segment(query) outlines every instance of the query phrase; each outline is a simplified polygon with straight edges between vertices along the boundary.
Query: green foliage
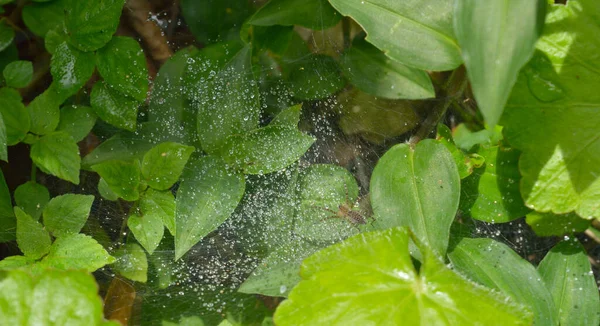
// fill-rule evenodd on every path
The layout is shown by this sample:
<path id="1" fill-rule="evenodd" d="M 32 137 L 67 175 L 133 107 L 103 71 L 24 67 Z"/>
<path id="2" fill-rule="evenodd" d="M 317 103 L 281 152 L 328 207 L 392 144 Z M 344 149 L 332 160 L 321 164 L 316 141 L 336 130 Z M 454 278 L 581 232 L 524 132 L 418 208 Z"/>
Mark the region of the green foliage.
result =
<path id="1" fill-rule="evenodd" d="M 30 83 L 33 73 L 33 64 L 29 61 L 13 61 L 4 68 L 3 73 L 4 78 L 7 86 L 17 88 L 21 88 L 26 86 Z"/>
<path id="2" fill-rule="evenodd" d="M 94 196 L 88 195 L 83 195 L 67 194 L 52 198 L 45 207 L 43 211 L 43 218 L 44 224 L 49 232 L 56 237 L 79 233 L 86 221 L 90 212 L 91 207 L 94 200 Z"/>
<path id="3" fill-rule="evenodd" d="M 165 190 L 171 187 L 179 178 L 190 156 L 194 152 L 194 147 L 182 145 L 177 143 L 169 142 L 165 142 L 154 147 L 144 155 L 142 162 L 141 170 L 142 176 L 149 186 L 158 190 Z"/>
<path id="4" fill-rule="evenodd" d="M 46 135 L 35 141 L 31 147 L 31 159 L 42 171 L 56 176 L 60 178 L 71 182 L 75 184 L 79 184 L 79 172 L 81 159 L 79 155 L 79 151 L 77 145 L 71 136 L 66 132 L 62 131 L 58 131 Z"/>
<path id="5" fill-rule="evenodd" d="M 47 188 L 44 186 L 35 182 L 29 181 L 16 188 L 14 192 L 14 198 L 16 205 L 22 209 L 26 213 L 38 221 L 47 203 L 50 201 L 50 194 Z"/>
<path id="6" fill-rule="evenodd" d="M 6 128 L 7 145 L 14 145 L 23 140 L 30 128 L 31 123 L 28 112 L 22 102 L 21 97 L 17 91 L 11 88 L 3 87 L 5 88 L 0 88 L 0 112 Z"/>
<path id="7" fill-rule="evenodd" d="M 130 201 L 135 201 L 139 199 L 139 186 L 141 178 L 140 163 L 136 160 L 131 162 L 112 160 L 91 166 L 94 171 L 98 173 L 108 186 L 110 190 L 125 200 Z"/>
<path id="8" fill-rule="evenodd" d="M 96 0 L 86 1 L 68 0 L 65 10 L 65 23 L 69 38 L 69 42 L 81 51 L 94 51 L 101 48 L 109 42 L 117 28 L 122 10 L 125 0 Z"/>
<path id="9" fill-rule="evenodd" d="M 49 252 L 51 244 L 51 239 L 49 233 L 44 229 L 42 225 L 18 207 L 15 207 L 14 211 L 17 221 L 17 226 L 16 237 L 19 248 L 24 255 L 33 259 L 37 259 L 40 258 Z"/>
<path id="10" fill-rule="evenodd" d="M 148 264 L 146 255 L 143 249 L 138 245 L 133 243 L 131 244 L 127 244 L 117 250 L 115 254 L 116 261 L 112 267 L 116 271 L 121 275 L 131 280 L 145 283 L 147 280 L 147 274 Z"/>
<path id="11" fill-rule="evenodd" d="M 271 0 L 257 11 L 247 22 L 249 24 L 259 26 L 283 25 L 288 26 L 298 25 L 315 30 L 320 30 L 329 28 L 334 26 L 339 22 L 341 15 L 334 10 L 326 0 Z"/>

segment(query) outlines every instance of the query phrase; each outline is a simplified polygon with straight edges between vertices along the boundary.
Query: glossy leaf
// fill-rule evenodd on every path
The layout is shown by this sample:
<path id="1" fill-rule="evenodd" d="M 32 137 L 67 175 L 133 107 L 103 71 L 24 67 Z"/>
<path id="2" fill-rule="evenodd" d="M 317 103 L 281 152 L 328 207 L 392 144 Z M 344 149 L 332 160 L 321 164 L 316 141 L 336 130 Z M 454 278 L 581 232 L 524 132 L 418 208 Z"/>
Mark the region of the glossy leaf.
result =
<path id="1" fill-rule="evenodd" d="M 329 4 L 327 0 L 271 0 L 259 9 L 247 22 L 248 24 L 260 26 L 283 25 L 287 26 L 298 25 L 314 30 L 323 30 L 334 26 L 341 20 L 341 15 Z"/>
<path id="2" fill-rule="evenodd" d="M 176 230 L 175 221 L 175 199 L 173 195 L 170 191 L 159 191 L 149 188 L 146 191 L 140 200 L 140 209 L 144 216 L 151 215 L 157 216 L 172 235 L 175 235 Z"/>
<path id="3" fill-rule="evenodd" d="M 99 174 L 113 192 L 126 201 L 135 201 L 139 199 L 139 191 L 138 187 L 140 183 L 140 166 L 139 161 L 128 162 L 124 161 L 113 160 L 107 161 L 92 166 L 91 169 Z"/>
<path id="4" fill-rule="evenodd" d="M 146 100 L 148 89 L 148 73 L 144 54 L 138 42 L 132 38 L 128 37 L 114 37 L 108 44 L 99 50 L 96 55 L 96 61 L 99 73 L 109 85 L 123 93 L 140 101 Z"/>
<path id="5" fill-rule="evenodd" d="M 51 62 L 51 70 L 52 76 L 58 90 L 72 96 L 89 80 L 93 73 L 95 68 L 95 61 L 93 53 L 83 52 L 63 41 L 55 50 Z"/>
<path id="6" fill-rule="evenodd" d="M 60 111 L 60 121 L 56 130 L 68 132 L 77 143 L 82 140 L 89 134 L 96 122 L 97 117 L 91 107 L 71 105 L 62 108 Z"/>
<path id="7" fill-rule="evenodd" d="M 231 214 L 237 206 L 243 195 L 245 188 L 245 180 L 243 175 L 228 171 L 226 165 L 219 159 L 209 156 L 198 158 L 194 158 L 189 161 L 182 176 L 182 181 L 179 187 L 176 198 L 176 209 L 175 260 L 179 259 L 194 245 L 228 219 Z"/>
<path id="8" fill-rule="evenodd" d="M 545 10 L 548 0 L 515 1 L 511 0 L 491 0 L 487 1 L 469 0 L 457 0 L 454 13 L 454 28 L 456 36 L 461 48 L 462 55 L 477 103 L 488 125 L 493 126 L 497 124 L 504 109 L 506 102 L 515 83 L 520 69 L 528 62 L 534 51 L 536 42 L 541 33 L 545 18 Z"/>
<path id="9" fill-rule="evenodd" d="M 335 93 L 344 87 L 346 82 L 341 75 L 341 70 L 338 63 L 330 56 L 318 54 L 310 55 L 291 65 L 290 64 L 289 81 L 293 96 L 301 100 L 314 100 L 324 98 Z"/>
<path id="10" fill-rule="evenodd" d="M 179 178 L 190 156 L 194 152 L 194 147 L 171 142 L 165 142 L 154 147 L 144 155 L 141 169 L 142 175 L 150 187 L 159 190 L 165 190 L 171 187 Z"/>
<path id="11" fill-rule="evenodd" d="M 34 182 L 30 181 L 20 185 L 16 190 L 15 188 L 14 197 L 16 205 L 22 209 L 26 213 L 32 217 L 37 221 L 42 214 L 43 210 L 50 200 L 50 195 L 48 189 L 44 186 Z"/>
<path id="12" fill-rule="evenodd" d="M 542 213 L 533 211 L 526 215 L 526 223 L 531 227 L 535 234 L 542 237 L 546 236 L 559 236 L 583 232 L 590 226 L 591 222 L 590 220 L 584 219 L 574 213 L 571 213 L 559 215 L 551 213 Z"/>
<path id="13" fill-rule="evenodd" d="M 65 19 L 65 9 L 68 5 L 69 0 L 53 0 L 45 3 L 29 3 L 23 7 L 22 17 L 25 24 L 33 33 L 40 37 L 45 37 L 48 32 L 58 26 L 62 25 Z"/>
<path id="14" fill-rule="evenodd" d="M 148 264 L 146 254 L 142 248 L 136 244 L 126 244 L 120 248 L 114 255 L 116 261 L 112 266 L 113 269 L 123 276 L 131 280 L 144 283 L 147 281 L 147 276 Z"/>
<path id="15" fill-rule="evenodd" d="M 562 241 L 551 249 L 538 266 L 538 271 L 544 283 L 551 293 L 559 313 L 560 326 L 581 325 L 593 325 L 600 324 L 600 300 L 597 287 L 587 254 L 581 244 L 575 239 Z"/>
<path id="16" fill-rule="evenodd" d="M 409 232 L 405 229 L 394 228 L 386 230 L 357 235 L 339 244 L 327 248 L 304 260 L 301 271 L 302 280 L 291 292 L 288 299 L 279 305 L 274 317 L 276 325 L 343 325 L 366 324 L 389 325 L 450 325 L 469 324 L 526 325 L 531 324 L 531 314 L 501 295 L 470 282 L 446 267 L 427 247 L 421 246 L 421 251 L 425 254 L 419 273 L 415 269 L 409 251 Z"/>
<path id="17" fill-rule="evenodd" d="M 40 169 L 46 173 L 54 175 L 64 180 L 70 181 L 75 184 L 79 184 L 79 172 L 81 159 L 79 155 L 79 150 L 77 145 L 71 136 L 67 133 L 63 131 L 58 131 L 46 135 L 42 137 L 32 145 L 30 155 L 33 161 Z"/>
<path id="18" fill-rule="evenodd" d="M 128 130 L 135 131 L 136 127 L 137 114 L 138 108 L 140 104 L 135 99 L 127 97 L 114 88 L 108 85 L 104 82 L 98 82 L 93 86 L 91 97 L 91 104 L 96 114 L 104 121 L 119 128 Z"/>
<path id="19" fill-rule="evenodd" d="M 145 153 L 152 148 L 152 144 L 151 140 L 142 138 L 137 134 L 126 132 L 120 132 L 103 142 L 84 158 L 82 162 L 83 168 L 88 169 L 94 165 L 113 160 L 132 160 L 137 159 L 142 160 Z"/>
<path id="20" fill-rule="evenodd" d="M 529 307 L 534 313 L 534 325 L 558 325 L 557 312 L 551 294 L 544 285 L 539 274 L 531 264 L 517 255 L 514 251 L 504 244 L 488 238 L 473 239 L 463 238 L 447 255 L 456 269 L 478 283 L 491 288 L 499 290 L 525 306 Z"/>
<path id="21" fill-rule="evenodd" d="M 364 40 L 355 40 L 350 48 L 343 56 L 341 60 L 342 70 L 344 74 L 350 81 L 355 86 L 367 93 L 380 97 L 391 99 L 422 99 L 435 97 L 435 92 L 429 76 L 425 71 L 409 67 L 391 59 L 375 47 Z"/>
<path id="22" fill-rule="evenodd" d="M 115 261 L 98 242 L 88 235 L 80 234 L 71 234 L 61 237 L 55 240 L 47 256 L 40 262 L 45 266 L 58 269 L 69 270 L 84 270 L 89 272 L 93 272 L 102 267 Z"/>
<path id="23" fill-rule="evenodd" d="M 154 251 L 158 246 L 163 236 L 164 228 L 163 222 L 160 216 L 155 214 L 145 214 L 141 215 L 133 214 L 128 217 L 127 225 L 139 243 L 145 248 L 149 255 L 152 255 Z"/>
<path id="24" fill-rule="evenodd" d="M 16 237 L 19 248 L 24 254 L 26 256 L 36 259 L 40 258 L 49 252 L 51 244 L 51 239 L 49 234 L 40 223 L 35 220 L 18 207 L 14 207 L 14 211 L 17 221 L 17 229 Z"/>
<path id="25" fill-rule="evenodd" d="M 2 51 L 8 47 L 12 42 L 15 36 L 15 33 L 13 29 L 5 22 L 4 19 L 0 20 L 0 51 Z"/>
<path id="26" fill-rule="evenodd" d="M 28 113 L 25 107 L 22 103 L 22 100 L 20 95 L 15 89 L 5 87 L 0 89 L 0 113 L 2 116 L 6 129 L 7 141 L 7 145 L 14 145 L 23 140 L 30 128 L 31 121 Z"/>
<path id="27" fill-rule="evenodd" d="M 33 72 L 33 64 L 29 61 L 23 61 L 19 60 L 11 63 L 6 66 L 3 71 L 3 75 L 6 82 L 7 86 L 15 88 L 21 88 L 27 86 L 30 82 L 32 78 Z"/>
<path id="28" fill-rule="evenodd" d="M 0 170 L 0 243 L 15 240 L 16 238 L 16 219 L 14 213 L 10 192 L 3 173 Z"/>
<path id="29" fill-rule="evenodd" d="M 53 82 L 48 89 L 47 89 L 41 94 L 37 96 L 34 100 L 30 102 L 27 108 L 31 121 L 30 132 L 40 135 L 44 135 L 54 131 L 59 123 L 60 117 L 59 105 L 72 94 L 66 93 L 60 93 L 56 82 Z"/>
<path id="30" fill-rule="evenodd" d="M 44 225 L 53 236 L 58 237 L 79 233 L 87 220 L 95 197 L 91 195 L 65 194 L 51 199 L 45 207 L 43 213 L 43 217 Z"/>
<path id="31" fill-rule="evenodd" d="M 102 47 L 111 40 L 117 28 L 122 9 L 125 2 L 124 0 L 103 0 L 75 1 L 71 0 L 65 9 L 65 22 L 68 33 L 70 37 L 69 42 L 82 51 L 93 51 Z"/>
<path id="32" fill-rule="evenodd" d="M 449 151 L 441 144 L 432 140 L 425 140 L 418 143 L 413 150 L 408 144 L 400 144 L 393 147 L 380 159 L 374 170 L 371 180 L 371 199 L 377 227 L 386 228 L 397 226 L 409 226 L 418 239 L 430 245 L 438 255 L 443 256 L 446 252 L 450 234 L 450 227 L 454 219 L 459 204 L 460 180 L 456 165 Z"/>
<path id="33" fill-rule="evenodd" d="M 453 0 L 408 0 L 404 1 L 384 0 L 329 0 L 333 7 L 345 16 L 349 16 L 362 26 L 367 33 L 366 40 L 385 52 L 389 57 L 408 66 L 424 70 L 433 70 L 438 71 L 454 69 L 462 63 L 459 47 L 455 38 L 452 24 Z"/>

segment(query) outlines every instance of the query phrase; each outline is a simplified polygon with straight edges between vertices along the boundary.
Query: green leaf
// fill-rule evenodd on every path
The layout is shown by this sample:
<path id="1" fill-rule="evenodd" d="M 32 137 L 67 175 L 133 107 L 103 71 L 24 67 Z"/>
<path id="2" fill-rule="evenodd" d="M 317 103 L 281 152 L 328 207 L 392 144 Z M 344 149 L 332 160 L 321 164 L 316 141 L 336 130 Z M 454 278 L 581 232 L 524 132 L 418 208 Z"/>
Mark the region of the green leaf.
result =
<path id="1" fill-rule="evenodd" d="M 190 156 L 196 148 L 172 142 L 165 142 L 154 147 L 144 155 L 141 172 L 143 177 L 150 187 L 159 190 L 165 190 L 170 188 L 179 178 Z"/>
<path id="2" fill-rule="evenodd" d="M 17 46 L 13 43 L 10 44 L 5 50 L 1 51 L 0 52 L 0 70 L 2 70 L 10 63 L 16 60 L 19 60 L 19 56 Z M 0 82 L 3 81 L 3 76 L 0 75 Z"/>
<path id="3" fill-rule="evenodd" d="M 479 144 L 480 145 L 495 146 L 499 144 L 500 140 L 502 140 L 502 127 L 497 125 L 495 126 L 493 130 L 488 129 L 484 129 L 476 131 L 470 130 L 463 122 L 453 129 L 452 134 L 453 138 L 455 142 L 458 147 L 465 151 L 471 151 L 474 146 Z"/>
<path id="4" fill-rule="evenodd" d="M 9 256 L 0 261 L 0 269 L 3 270 L 21 269 L 26 269 L 26 267 L 33 265 L 36 261 L 36 260 L 29 257 L 23 256 Z"/>
<path id="5" fill-rule="evenodd" d="M 20 271 L 13 271 L 2 274 L 0 284 L 0 301 L 3 307 L 2 324 L 9 325 L 95 325 L 102 325 L 103 307 L 102 301 L 98 294 L 98 286 L 93 276 L 81 271 L 69 271 L 47 270 L 35 277 L 26 272 Z"/>
<path id="6" fill-rule="evenodd" d="M 46 49 L 50 54 L 54 54 L 57 48 L 64 42 L 68 42 L 68 37 L 64 23 L 52 29 L 47 32 L 44 40 L 44 44 Z"/>
<path id="7" fill-rule="evenodd" d="M 22 209 L 27 214 L 37 221 L 42 214 L 43 210 L 50 200 L 50 195 L 48 189 L 44 186 L 35 182 L 29 181 L 17 187 L 14 193 L 15 204 Z"/>
<path id="8" fill-rule="evenodd" d="M 117 194 L 112 191 L 106 182 L 103 178 L 99 179 L 98 187 L 98 191 L 102 198 L 112 201 L 117 201 L 119 197 Z"/>
<path id="9" fill-rule="evenodd" d="M 483 147 L 477 152 L 485 159 L 485 164 L 474 171 L 472 175 L 462 181 L 461 198 L 461 210 L 475 219 L 493 223 L 505 223 L 526 215 L 530 210 L 524 204 L 519 190 L 520 174 L 518 168 L 518 160 L 520 153 L 513 149 L 501 146 Z"/>
<path id="10" fill-rule="evenodd" d="M 245 174 L 265 174 L 280 170 L 290 165 L 299 159 L 310 147 L 314 142 L 314 138 L 299 131 L 297 128 L 300 112 L 300 105 L 289 108 L 280 114 L 280 116 L 294 115 L 295 117 L 289 121 L 280 122 L 277 117 L 269 126 L 254 130 L 245 134 L 231 136 L 224 143 L 217 153 L 227 162 L 243 169 Z"/>
<path id="11" fill-rule="evenodd" d="M 284 54 L 289 46 L 292 36 L 295 32 L 293 26 L 285 26 L 276 25 L 272 26 L 252 26 L 252 41 L 254 49 L 258 49 L 257 54 L 264 50 L 270 51 L 275 54 Z"/>
<path id="12" fill-rule="evenodd" d="M 425 140 L 418 143 L 414 150 L 408 144 L 400 144 L 393 147 L 380 159 L 373 172 L 370 186 L 372 203 L 377 227 L 386 228 L 397 226 L 409 226 L 418 239 L 431 246 L 438 255 L 443 256 L 448 246 L 451 225 L 454 219 L 459 204 L 460 180 L 456 165 L 450 153 L 444 145 L 432 140 Z"/>
<path id="13" fill-rule="evenodd" d="M 260 26 L 282 25 L 287 26 L 299 25 L 314 30 L 323 30 L 334 26 L 341 20 L 341 15 L 325 0 L 271 0 L 259 9 L 247 22 L 248 24 Z"/>
<path id="14" fill-rule="evenodd" d="M 155 214 L 145 214 L 141 215 L 133 214 L 128 217 L 127 225 L 133 234 L 136 240 L 145 248 L 149 255 L 152 255 L 154 251 L 158 246 L 164 234 L 164 227 L 163 222 L 160 216 Z"/>
<path id="15" fill-rule="evenodd" d="M 137 159 L 141 160 L 146 152 L 152 148 L 152 144 L 150 140 L 140 137 L 139 133 L 120 132 L 103 142 L 84 158 L 82 164 L 85 169 L 89 169 L 91 166 L 112 160 L 130 160 Z"/>
<path id="16" fill-rule="evenodd" d="M 333 94 L 341 89 L 346 85 L 346 81 L 341 75 L 341 70 L 338 63 L 330 56 L 319 54 L 312 54 L 291 65 L 290 66 L 289 79 L 290 87 L 295 97 L 301 100 L 314 100 L 324 98 Z"/>
<path id="17" fill-rule="evenodd" d="M 54 237 L 61 237 L 66 235 L 79 233 L 87 220 L 95 197 L 91 195 L 65 194 L 65 195 L 55 197 L 51 199 L 44 209 L 43 216 L 44 225 Z"/>
<path id="18" fill-rule="evenodd" d="M 0 51 L 2 51 L 8 47 L 12 42 L 15 36 L 15 32 L 14 31 L 4 20 L 5 19 L 1 19 L 0 22 Z"/>
<path id="19" fill-rule="evenodd" d="M 457 0 L 454 13 L 454 30 L 462 51 L 462 55 L 477 104 L 489 126 L 495 126 L 498 122 L 520 70 L 530 59 L 534 51 L 536 42 L 542 31 L 545 18 L 545 10 L 548 0 L 515 1 L 509 0 L 491 0 L 487 1 L 469 0 Z"/>
<path id="20" fill-rule="evenodd" d="M 84 139 L 92 129 L 96 122 L 97 116 L 90 107 L 84 106 L 70 105 L 62 108 L 60 111 L 60 121 L 57 128 L 58 131 L 64 131 L 70 134 L 75 141 L 78 142 Z"/>
<path id="21" fill-rule="evenodd" d="M 30 155 L 34 163 L 44 172 L 58 177 L 71 182 L 75 184 L 79 184 L 79 172 L 81 159 L 79 155 L 79 150 L 77 145 L 71 136 L 67 132 L 61 131 L 53 132 L 42 137 L 31 146 L 31 151 Z"/>
<path id="22" fill-rule="evenodd" d="M 110 41 L 118 26 L 122 9 L 125 2 L 124 0 L 95 0 L 83 1 L 71 0 L 65 9 L 65 21 L 66 27 L 70 36 L 69 40 L 72 45 L 83 51 L 94 51 L 101 48 Z"/>
<path id="23" fill-rule="evenodd" d="M 224 162 L 212 156 L 197 158 L 192 158 L 188 163 L 182 175 L 182 181 L 179 187 L 176 198 L 176 209 L 175 260 L 179 259 L 194 245 L 228 219 L 240 201 L 244 193 L 245 187 L 244 175 L 228 171 Z"/>
<path id="24" fill-rule="evenodd" d="M 234 0 L 204 1 L 190 0 L 181 0 L 181 9 L 183 17 L 189 29 L 201 43 L 213 43 L 218 40 L 226 38 L 231 29 L 239 28 L 250 12 L 251 9 L 248 2 L 244 1 Z"/>
<path id="25" fill-rule="evenodd" d="M 33 33 L 40 37 L 45 37 L 48 32 L 58 26 L 62 25 L 65 19 L 65 10 L 68 6 L 69 0 L 53 0 L 46 3 L 31 3 L 24 6 L 23 9 L 22 17 L 25 24 Z"/>
<path id="26" fill-rule="evenodd" d="M 140 104 L 137 100 L 126 96 L 104 82 L 98 82 L 93 86 L 91 97 L 91 104 L 96 114 L 104 121 L 116 127 L 132 131 L 136 129 L 137 112 Z"/>
<path id="27" fill-rule="evenodd" d="M 534 267 L 527 261 L 518 256 L 514 251 L 504 244 L 488 238 L 473 239 L 463 238 L 448 254 L 449 259 L 456 269 L 476 282 L 485 286 L 501 291 L 518 302 L 530 308 L 534 313 L 534 325 L 558 325 L 556 318 L 558 310 L 554 307 L 552 296 L 543 283 L 540 276 Z"/>
<path id="28" fill-rule="evenodd" d="M 19 248 L 25 255 L 34 259 L 38 259 L 45 255 L 49 252 L 51 244 L 51 239 L 49 234 L 42 225 L 18 207 L 14 207 L 14 211 L 17 221 L 17 226 L 16 237 Z"/>
<path id="29" fill-rule="evenodd" d="M 47 89 L 41 94 L 37 96 L 34 100 L 30 102 L 27 108 L 31 121 L 30 132 L 40 135 L 48 134 L 56 129 L 60 119 L 60 112 L 59 105 L 71 94 L 63 93 L 59 93 L 58 87 L 56 82 L 53 82 L 48 89 Z"/>
<path id="30" fill-rule="evenodd" d="M 33 64 L 29 61 L 22 61 L 21 60 L 12 62 L 5 67 L 3 71 L 3 75 L 7 85 L 8 86 L 16 88 L 22 88 L 28 85 L 31 81 L 33 73 Z"/>
<path id="31" fill-rule="evenodd" d="M 212 155 L 219 148 L 228 136 L 239 134 L 255 129 L 258 125 L 260 108 L 258 88 L 253 75 L 251 64 L 251 48 L 247 46 L 241 50 L 213 77 L 198 85 L 199 94 L 195 96 L 198 107 L 197 126 L 198 134 L 203 150 Z"/>
<path id="32" fill-rule="evenodd" d="M 597 287 L 587 254 L 577 239 L 569 239 L 561 242 L 551 249 L 538 266 L 538 271 L 544 283 L 551 293 L 559 313 L 560 326 L 581 325 L 595 325 L 600 324 L 600 300 Z"/>
<path id="33" fill-rule="evenodd" d="M 110 161 L 107 161 L 91 166 L 91 169 L 99 174 L 104 180 L 112 191 L 120 197 L 127 201 L 135 201 L 139 199 L 139 192 L 138 188 L 140 183 L 140 163 L 136 160 L 132 162 L 113 160 Z"/>
<path id="34" fill-rule="evenodd" d="M 13 208 L 9 189 L 3 174 L 0 170 L 0 243 L 11 241 L 16 239 L 16 220 Z"/>
<path id="35" fill-rule="evenodd" d="M 114 255 L 117 261 L 112 266 L 113 269 L 121 275 L 131 280 L 144 283 L 147 281 L 147 276 L 148 264 L 146 254 L 140 246 L 134 243 L 123 245 Z"/>
<path id="36" fill-rule="evenodd" d="M 159 191 L 149 188 L 145 193 L 140 200 L 140 207 L 141 211 L 144 216 L 151 215 L 157 216 L 172 235 L 175 235 L 176 230 L 175 221 L 175 199 L 173 195 L 170 191 Z"/>
<path id="37" fill-rule="evenodd" d="M 571 213 L 559 215 L 551 213 L 542 213 L 533 211 L 526 215 L 526 223 L 532 228 L 536 235 L 541 237 L 554 236 L 559 236 L 583 232 L 590 226 L 591 222 L 590 220 L 584 219 L 574 213 Z"/>
<path id="38" fill-rule="evenodd" d="M 113 37 L 111 41 L 97 52 L 96 59 L 98 70 L 101 75 L 107 83 L 117 89 L 122 93 L 141 101 L 146 100 L 148 89 L 148 72 L 146 66 L 146 60 L 143 52 L 138 42 L 132 38 L 128 37 Z"/>
<path id="39" fill-rule="evenodd" d="M 95 68 L 95 63 L 94 54 L 81 51 L 71 46 L 65 41 L 56 48 L 51 61 L 51 72 L 58 91 L 70 95 L 74 94 L 89 80 L 93 73 Z"/>
<path id="40" fill-rule="evenodd" d="M 468 281 L 448 268 L 429 250 L 423 246 L 419 249 L 426 254 L 418 273 L 415 269 L 409 251 L 409 235 L 406 229 L 395 228 L 382 231 L 364 233 L 318 252 L 304 261 L 301 271 L 302 281 L 290 292 L 289 299 L 280 304 L 273 319 L 277 325 L 409 325 L 492 325 L 531 325 L 531 314 L 501 295 Z"/>
<path id="41" fill-rule="evenodd" d="M 452 24 L 453 0 L 407 0 L 401 1 L 379 0 L 329 0 L 333 7 L 346 16 L 350 16 L 363 27 L 367 34 L 366 40 L 376 46 L 393 59 L 408 66 L 424 70 L 432 70 L 436 71 L 451 70 L 459 66 L 462 62 L 459 47 L 455 38 Z"/>
<path id="42" fill-rule="evenodd" d="M 0 114 L 0 159 L 6 161 L 4 162 L 8 162 L 8 158 L 7 139 L 7 129 L 3 118 L 1 112 Z"/>
<path id="43" fill-rule="evenodd" d="M 11 146 L 16 144 L 23 140 L 30 128 L 31 121 L 27 110 L 23 104 L 20 94 L 15 89 L 5 87 L 0 89 L 0 111 L 6 127 L 7 141 L 7 145 Z"/>
<path id="44" fill-rule="evenodd" d="M 92 272 L 108 264 L 115 262 L 115 258 L 109 255 L 103 247 L 95 240 L 91 237 L 83 234 L 70 234 L 70 235 L 57 238 L 50 249 L 50 253 L 40 262 L 45 265 L 54 268 L 66 270 L 83 270 Z"/>
<path id="45" fill-rule="evenodd" d="M 391 99 L 422 99 L 435 97 L 435 92 L 429 76 L 425 71 L 409 67 L 391 59 L 372 45 L 361 39 L 354 41 L 351 48 L 344 54 L 341 60 L 342 70 L 351 83 L 363 91 L 376 96 Z"/>
<path id="46" fill-rule="evenodd" d="M 600 47 L 596 37 L 600 31 L 600 23 L 595 14 L 600 11 L 597 0 L 572 0 L 565 5 L 559 4 L 550 6 L 543 35 L 537 43 L 537 51 L 527 66 L 523 68 L 506 107 L 502 122 L 506 138 L 511 145 L 522 152 L 519 165 L 522 176 L 521 193 L 527 206 L 541 212 L 552 212 L 556 214 L 563 214 L 573 211 L 582 217 L 588 219 L 600 217 L 600 207 L 597 202 L 600 189 L 600 145 L 598 137 L 600 94 L 596 91 L 600 85 L 600 64 L 597 58 Z"/>

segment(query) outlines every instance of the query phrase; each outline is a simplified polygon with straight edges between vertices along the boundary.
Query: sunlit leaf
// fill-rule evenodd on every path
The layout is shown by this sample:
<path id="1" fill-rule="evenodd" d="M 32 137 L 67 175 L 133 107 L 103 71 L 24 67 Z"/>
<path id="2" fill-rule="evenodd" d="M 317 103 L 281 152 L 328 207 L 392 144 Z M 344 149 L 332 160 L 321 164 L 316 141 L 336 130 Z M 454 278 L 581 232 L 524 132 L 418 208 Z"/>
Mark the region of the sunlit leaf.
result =
<path id="1" fill-rule="evenodd" d="M 163 222 L 160 216 L 155 214 L 145 214 L 141 215 L 133 214 L 128 217 L 127 225 L 139 243 L 145 248 L 149 255 L 152 255 L 154 251 L 158 246 L 164 234 L 164 227 Z"/>
<path id="2" fill-rule="evenodd" d="M 19 248 L 25 255 L 34 259 L 39 259 L 50 251 L 51 241 L 49 233 L 44 229 L 42 225 L 18 207 L 14 207 L 14 211 L 17 221 L 17 226 L 16 237 Z"/>
<path id="3" fill-rule="evenodd" d="M 79 233 L 87 220 L 95 197 L 91 195 L 67 194 L 52 198 L 44 208 L 43 215 L 44 226 L 56 237 Z"/>
<path id="4" fill-rule="evenodd" d="M 147 274 L 148 264 L 146 254 L 143 249 L 138 245 L 133 243 L 131 244 L 127 244 L 118 249 L 114 256 L 117 260 L 112 266 L 113 269 L 126 278 L 135 281 L 145 283 L 147 280 Z"/>
<path id="5" fill-rule="evenodd" d="M 526 215 L 526 223 L 531 227 L 535 234 L 542 237 L 547 236 L 561 236 L 567 234 L 571 234 L 583 232 L 590 226 L 591 221 L 583 218 L 574 213 L 561 214 L 543 213 L 532 211 Z"/>
<path id="6" fill-rule="evenodd" d="M 89 272 L 93 272 L 102 267 L 115 261 L 98 242 L 88 235 L 80 234 L 70 234 L 70 235 L 58 238 L 52 245 L 48 254 L 41 262 L 44 266 L 66 270 L 84 270 Z"/>
<path id="7" fill-rule="evenodd" d="M 172 235 L 175 235 L 176 230 L 175 221 L 175 199 L 173 195 L 170 191 L 159 191 L 149 188 L 146 191 L 140 200 L 140 208 L 144 216 L 149 215 L 154 215 L 159 217 L 164 225 Z"/>

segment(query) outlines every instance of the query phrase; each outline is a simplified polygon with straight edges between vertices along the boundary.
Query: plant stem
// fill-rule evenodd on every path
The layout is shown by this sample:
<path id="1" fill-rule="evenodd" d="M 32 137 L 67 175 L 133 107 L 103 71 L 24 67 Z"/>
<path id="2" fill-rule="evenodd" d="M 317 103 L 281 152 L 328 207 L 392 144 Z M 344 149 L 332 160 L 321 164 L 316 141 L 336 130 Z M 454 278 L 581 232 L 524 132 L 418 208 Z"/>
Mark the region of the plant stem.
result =
<path id="1" fill-rule="evenodd" d="M 35 163 L 33 162 L 32 161 L 31 174 L 31 182 L 36 183 L 37 167 Z"/>
<path id="2" fill-rule="evenodd" d="M 342 20 L 342 24 L 343 42 L 344 49 L 348 49 L 351 45 L 351 41 L 350 30 L 351 28 L 349 18 L 343 16 Z"/>

